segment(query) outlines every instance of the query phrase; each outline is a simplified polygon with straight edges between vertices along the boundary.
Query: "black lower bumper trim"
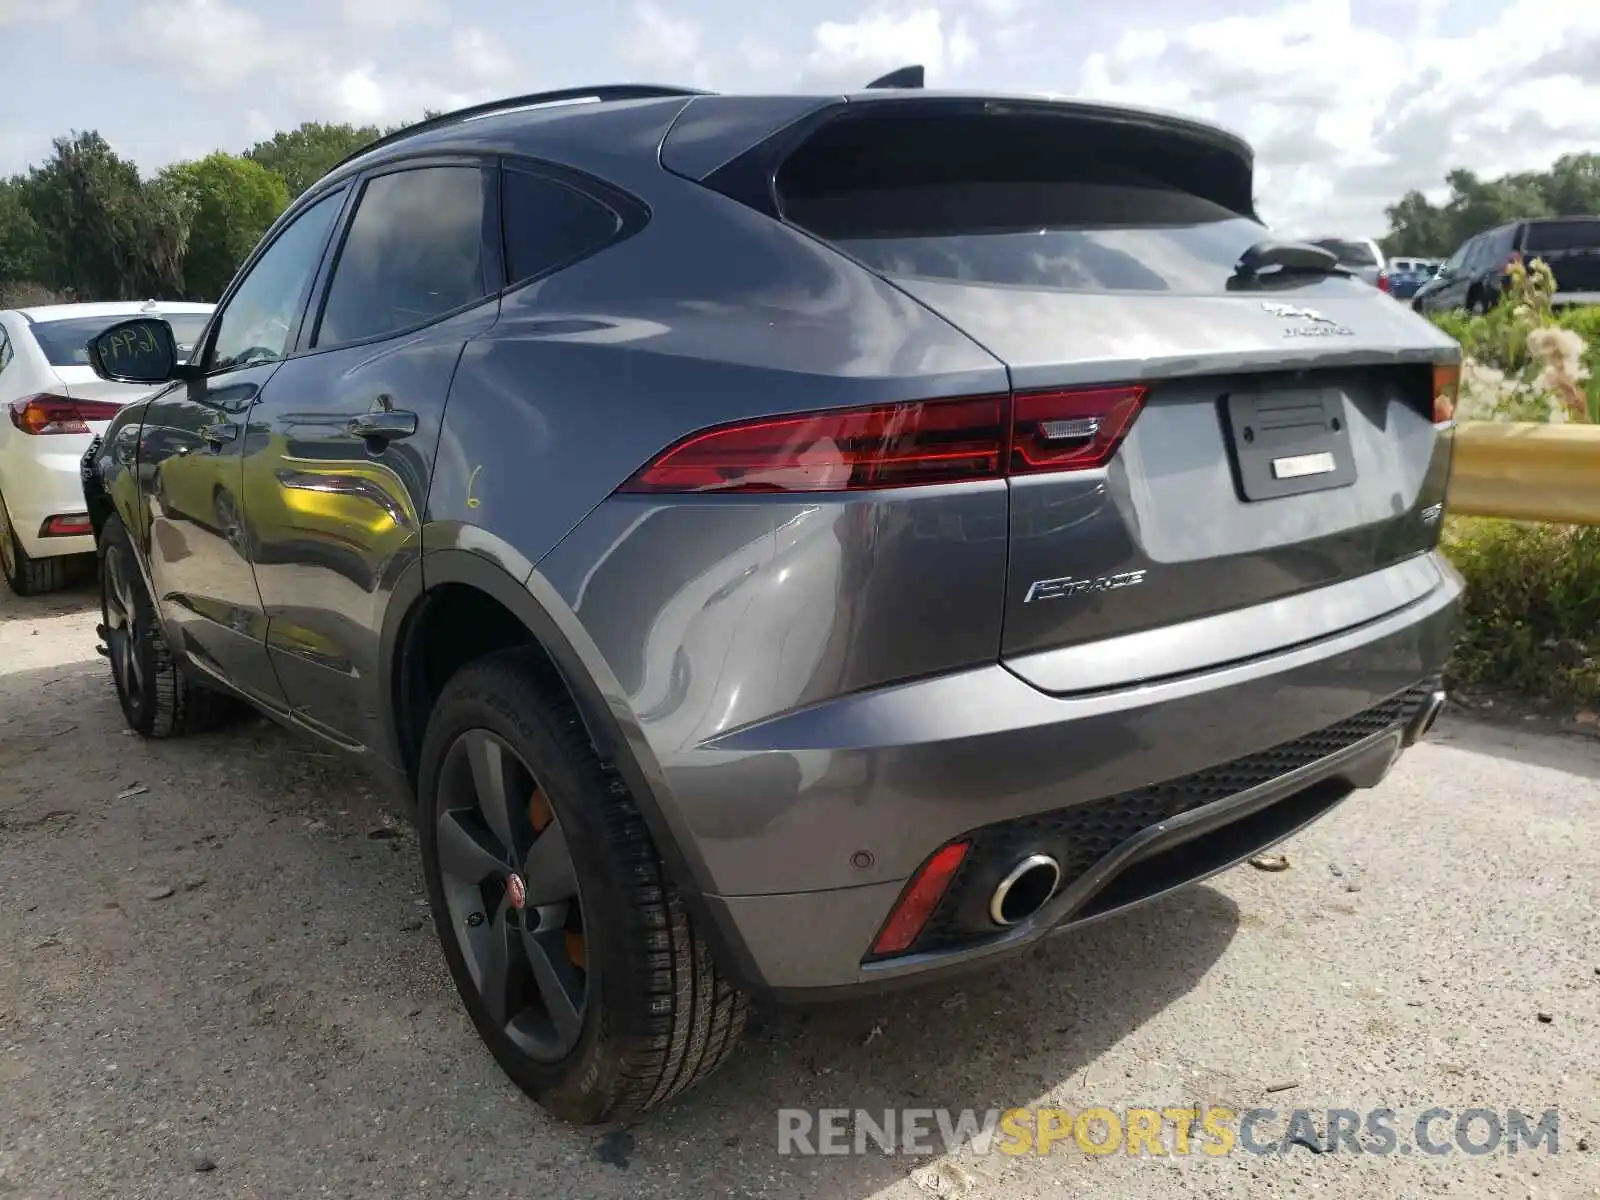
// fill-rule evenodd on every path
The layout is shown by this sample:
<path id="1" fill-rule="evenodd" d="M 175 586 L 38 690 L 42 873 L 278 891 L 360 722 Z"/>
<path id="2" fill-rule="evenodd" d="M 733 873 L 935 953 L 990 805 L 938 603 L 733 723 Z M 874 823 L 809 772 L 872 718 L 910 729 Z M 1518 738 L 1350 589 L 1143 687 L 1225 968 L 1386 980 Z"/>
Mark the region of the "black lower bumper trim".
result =
<path id="1" fill-rule="evenodd" d="M 965 836 L 973 843 L 961 869 L 915 945 L 914 952 L 933 953 L 957 950 L 994 938 L 999 932 L 988 915 L 989 899 L 1001 879 L 1018 862 L 1032 854 L 1048 855 L 1061 865 L 1061 893 L 1069 892 L 1090 875 L 1102 876 L 1096 887 L 1111 887 L 1103 881 L 1105 865 L 1122 859 L 1117 852 L 1153 829 L 1215 805 L 1218 811 L 1214 825 L 1240 822 L 1247 814 L 1217 802 L 1259 790 L 1393 730 L 1406 739 L 1420 718 L 1436 705 L 1440 681 L 1431 678 L 1341 722 L 1260 752 L 1176 779 L 1079 805 L 982 827 Z M 1117 892 L 1128 892 L 1135 884 L 1117 882 Z M 1192 828 L 1186 837 L 1199 837 L 1203 831 Z M 1142 868 L 1139 878 L 1150 876 L 1150 868 Z"/>

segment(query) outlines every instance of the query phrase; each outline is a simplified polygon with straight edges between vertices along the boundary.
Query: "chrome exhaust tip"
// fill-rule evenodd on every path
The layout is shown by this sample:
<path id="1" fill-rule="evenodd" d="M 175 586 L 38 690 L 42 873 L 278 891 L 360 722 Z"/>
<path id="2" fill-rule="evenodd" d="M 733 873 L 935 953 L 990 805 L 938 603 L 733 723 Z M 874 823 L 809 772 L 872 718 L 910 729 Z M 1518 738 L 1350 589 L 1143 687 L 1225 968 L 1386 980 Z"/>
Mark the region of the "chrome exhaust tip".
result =
<path id="1" fill-rule="evenodd" d="M 1430 731 L 1434 725 L 1447 700 L 1447 694 L 1442 690 L 1435 690 L 1429 696 L 1407 730 L 1405 744 L 1410 747 L 1423 739 Z"/>
<path id="2" fill-rule="evenodd" d="M 1061 879 L 1061 868 L 1055 858 L 1035 853 L 1022 860 L 1007 874 L 994 891 L 989 904 L 989 914 L 996 925 L 1007 926 L 1014 925 L 1037 912 L 1054 896 Z"/>

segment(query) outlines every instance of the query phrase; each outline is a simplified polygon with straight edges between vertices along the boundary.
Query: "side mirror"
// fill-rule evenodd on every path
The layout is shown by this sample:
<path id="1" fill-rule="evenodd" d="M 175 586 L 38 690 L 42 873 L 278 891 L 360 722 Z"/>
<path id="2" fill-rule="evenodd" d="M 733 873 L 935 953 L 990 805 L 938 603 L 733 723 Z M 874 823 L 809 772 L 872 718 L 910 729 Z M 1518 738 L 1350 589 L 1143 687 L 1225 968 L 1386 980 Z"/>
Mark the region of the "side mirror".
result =
<path id="1" fill-rule="evenodd" d="M 159 318 L 140 317 L 121 322 L 103 331 L 87 344 L 89 364 L 99 378 L 117 382 L 158 385 L 174 380 L 178 375 L 179 356 L 173 330 L 168 322 Z"/>

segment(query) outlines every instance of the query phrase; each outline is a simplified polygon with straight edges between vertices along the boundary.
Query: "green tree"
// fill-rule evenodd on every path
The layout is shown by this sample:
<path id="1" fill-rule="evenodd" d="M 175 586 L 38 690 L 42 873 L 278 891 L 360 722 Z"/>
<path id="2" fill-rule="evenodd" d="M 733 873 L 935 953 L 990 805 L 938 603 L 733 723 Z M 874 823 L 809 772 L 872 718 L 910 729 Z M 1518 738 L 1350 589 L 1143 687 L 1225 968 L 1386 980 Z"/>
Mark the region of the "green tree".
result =
<path id="1" fill-rule="evenodd" d="M 1464 169 L 1457 169 L 1446 176 L 1452 195 L 1445 207 L 1450 223 L 1458 236 L 1458 243 L 1482 231 L 1512 220 L 1552 215 L 1537 177 L 1529 174 L 1510 175 L 1487 181 Z"/>
<path id="2" fill-rule="evenodd" d="M 1455 249 L 1451 241 L 1452 233 L 1448 219 L 1443 210 L 1432 205 L 1421 191 L 1413 190 L 1407 192 L 1398 202 L 1386 208 L 1385 213 L 1389 223 L 1389 233 L 1379 241 L 1387 258 L 1399 254 L 1419 256 L 1444 257 Z"/>
<path id="3" fill-rule="evenodd" d="M 247 150 L 245 157 L 278 174 L 285 182 L 290 200 L 300 195 L 340 161 L 380 137 L 377 127 L 307 122 L 294 129 L 277 133 Z"/>
<path id="4" fill-rule="evenodd" d="M 174 165 L 161 173 L 160 181 L 194 203 L 194 211 L 183 268 L 185 291 L 190 299 L 216 300 L 270 224 L 288 205 L 288 189 L 283 178 L 258 162 L 218 151 L 198 161 Z"/>
<path id="5" fill-rule="evenodd" d="M 182 267 L 194 205 L 187 196 L 160 182 L 144 183 L 133 165 L 119 158 L 101 136 L 93 131 L 56 139 L 52 159 L 31 170 L 21 189 L 23 202 L 39 232 L 39 281 L 86 299 L 177 298 L 183 293 Z"/>
<path id="6" fill-rule="evenodd" d="M 1546 202 L 1553 213 L 1560 215 L 1600 214 L 1600 154 L 1589 153 L 1565 155 L 1558 159 L 1542 184 Z"/>
<path id="7" fill-rule="evenodd" d="M 39 278 L 42 266 L 43 252 L 40 232 L 25 202 L 25 179 L 20 177 L 0 181 L 0 281 L 32 281 Z"/>
<path id="8" fill-rule="evenodd" d="M 1385 210 L 1390 230 L 1381 241 L 1386 254 L 1445 256 L 1478 233 L 1513 220 L 1555 216 L 1600 215 L 1600 154 L 1574 154 L 1559 158 L 1548 172 L 1523 172 L 1486 180 L 1465 169 L 1452 170 L 1446 178 L 1450 197 L 1441 205 L 1433 205 L 1421 191 L 1411 191 Z"/>

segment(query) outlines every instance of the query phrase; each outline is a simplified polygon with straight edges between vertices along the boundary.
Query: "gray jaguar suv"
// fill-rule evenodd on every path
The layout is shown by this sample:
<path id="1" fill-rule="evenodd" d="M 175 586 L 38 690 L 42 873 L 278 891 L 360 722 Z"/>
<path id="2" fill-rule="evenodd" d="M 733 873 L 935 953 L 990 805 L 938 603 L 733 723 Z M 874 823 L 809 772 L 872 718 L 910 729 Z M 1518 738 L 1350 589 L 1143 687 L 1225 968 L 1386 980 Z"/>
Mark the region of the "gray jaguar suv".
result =
<path id="1" fill-rule="evenodd" d="M 1456 344 L 1307 244 L 1276 240 L 1254 215 L 1250 148 L 1221 130 L 1170 116 L 1083 103 L 873 87 L 849 96 L 727 96 L 648 85 L 529 95 L 433 118 L 374 144 L 311 187 L 271 229 L 228 289 L 187 364 L 159 319 L 129 320 L 93 340 L 96 371 L 156 389 L 121 412 L 83 458 L 84 488 L 102 565 L 104 650 L 130 727 L 157 738 L 208 726 L 242 701 L 346 751 L 395 784 L 417 822 L 424 877 L 447 964 L 485 1044 L 517 1084 L 562 1118 L 593 1123 L 640 1113 L 703 1077 L 735 1047 L 750 997 L 831 998 L 973 968 L 1218 871 L 1286 837 L 1381 778 L 1438 713 L 1461 583 L 1436 551 L 1450 459 Z"/>

